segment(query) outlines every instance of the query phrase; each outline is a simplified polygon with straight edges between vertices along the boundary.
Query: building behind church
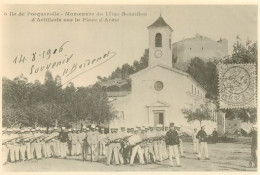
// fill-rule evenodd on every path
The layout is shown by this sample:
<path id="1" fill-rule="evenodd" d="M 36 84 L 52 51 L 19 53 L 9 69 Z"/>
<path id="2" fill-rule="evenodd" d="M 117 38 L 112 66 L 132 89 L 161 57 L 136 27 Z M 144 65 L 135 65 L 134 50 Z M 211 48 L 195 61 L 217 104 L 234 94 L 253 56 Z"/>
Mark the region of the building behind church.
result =
<path id="1" fill-rule="evenodd" d="M 172 44 L 172 53 L 174 58 L 176 62 L 173 66 L 181 70 L 186 71 L 188 67 L 190 60 L 195 57 L 198 57 L 206 62 L 210 60 L 216 59 L 220 59 L 228 55 L 228 41 L 229 40 L 220 38 L 217 42 L 208 37 L 200 35 L 201 34 L 196 34 L 196 36 L 195 37 L 187 38 Z"/>
<path id="2" fill-rule="evenodd" d="M 148 26 L 149 36 L 149 63 L 148 67 L 130 76 L 131 80 L 131 91 L 123 92 L 107 92 L 110 101 L 117 115 L 117 117 L 110 122 L 110 126 L 121 126 L 121 125 L 134 127 L 135 126 L 155 126 L 160 123 L 164 126 L 168 126 L 170 122 L 174 122 L 177 125 L 181 126 L 183 131 L 188 133 L 192 133 L 193 129 L 201 127 L 198 121 L 188 123 L 182 112 L 183 109 L 195 109 L 200 107 L 200 105 L 206 105 L 210 108 L 211 114 L 211 119 L 201 123 L 206 126 L 206 131 L 210 133 L 216 128 L 220 131 L 224 131 L 224 122 L 218 122 L 218 120 L 225 120 L 225 115 L 218 115 L 217 108 L 213 101 L 205 97 L 207 92 L 201 85 L 186 72 L 173 68 L 172 63 L 172 55 L 173 51 L 172 42 L 172 35 L 173 29 L 166 23 L 164 19 L 160 16 L 152 25 Z"/>

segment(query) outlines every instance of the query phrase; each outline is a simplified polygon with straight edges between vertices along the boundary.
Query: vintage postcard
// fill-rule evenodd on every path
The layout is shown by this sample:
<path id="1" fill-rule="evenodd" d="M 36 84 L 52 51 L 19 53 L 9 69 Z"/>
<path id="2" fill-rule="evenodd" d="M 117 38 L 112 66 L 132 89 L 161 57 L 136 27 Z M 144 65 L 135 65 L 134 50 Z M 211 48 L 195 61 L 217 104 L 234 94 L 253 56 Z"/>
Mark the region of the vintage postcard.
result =
<path id="1" fill-rule="evenodd" d="M 2 4 L 1 10 L 2 127 L 2 172 L 133 172 L 168 172 L 172 171 L 193 172 L 246 172 L 257 173 L 257 105 L 258 53 L 258 5 L 216 5 L 144 4 L 140 5 L 120 4 Z"/>

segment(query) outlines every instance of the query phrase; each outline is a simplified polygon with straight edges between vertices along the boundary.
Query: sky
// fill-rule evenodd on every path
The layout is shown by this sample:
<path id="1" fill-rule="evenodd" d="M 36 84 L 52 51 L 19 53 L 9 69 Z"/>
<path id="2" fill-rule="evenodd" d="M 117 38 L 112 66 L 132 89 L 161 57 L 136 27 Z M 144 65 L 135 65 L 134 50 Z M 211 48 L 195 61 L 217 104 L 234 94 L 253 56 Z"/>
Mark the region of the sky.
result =
<path id="1" fill-rule="evenodd" d="M 247 40 L 257 41 L 257 6 L 188 6 L 172 5 L 165 6 L 149 5 L 138 6 L 78 5 L 6 5 L 2 11 L 8 15 L 1 14 L 2 24 L 1 36 L 2 42 L 1 51 L 1 65 L 2 75 L 8 78 L 12 79 L 23 73 L 31 83 L 36 79 L 43 82 L 46 69 L 40 70 L 41 67 L 51 64 L 51 66 L 56 62 L 65 60 L 65 63 L 50 69 L 53 76 L 60 75 L 63 83 L 71 81 L 77 86 L 86 86 L 95 83 L 97 76 L 109 76 L 113 70 L 125 63 L 132 64 L 135 60 L 139 60 L 148 46 L 149 39 L 147 26 L 151 25 L 159 16 L 160 12 L 165 21 L 173 28 L 172 39 L 173 43 L 181 40 L 185 38 L 194 37 L 197 33 L 215 40 L 222 38 L 226 38 L 229 43 L 229 54 L 232 54 L 232 46 L 238 35 L 244 43 Z M 120 20 L 117 22 L 32 22 L 33 15 L 27 16 L 27 12 L 34 13 L 49 13 L 53 12 L 66 14 L 64 12 L 83 13 L 106 13 L 139 12 L 145 14 L 145 16 L 107 16 L 107 18 L 114 18 Z M 106 62 L 102 64 L 95 62 L 88 67 L 79 68 L 80 64 L 84 63 L 86 59 L 92 60 L 102 56 L 110 51 Z M 25 16 L 10 16 L 10 12 L 25 13 Z M 76 63 L 78 68 L 68 76 L 69 72 Z M 26 60 L 19 63 L 19 58 L 25 56 Z M 75 18 L 62 15 L 62 18 Z M 64 44 L 61 53 L 60 50 L 61 44 Z M 33 55 L 36 51 L 36 56 L 33 62 Z M 101 19 L 96 16 L 92 17 L 87 17 Z M 48 50 L 53 54 L 49 54 Z"/>

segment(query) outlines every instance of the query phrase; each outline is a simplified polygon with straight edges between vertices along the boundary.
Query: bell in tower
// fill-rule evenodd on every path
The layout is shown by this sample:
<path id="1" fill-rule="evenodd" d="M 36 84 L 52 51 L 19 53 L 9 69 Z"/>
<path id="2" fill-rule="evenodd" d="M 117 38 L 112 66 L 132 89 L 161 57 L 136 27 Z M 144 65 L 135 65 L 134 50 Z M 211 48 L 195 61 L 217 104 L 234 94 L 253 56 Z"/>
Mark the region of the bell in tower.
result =
<path id="1" fill-rule="evenodd" d="M 172 57 L 171 38 L 171 34 L 173 30 L 165 21 L 161 16 L 152 24 L 153 25 L 148 26 L 149 34 L 149 66 L 162 65 L 169 67 L 172 67 Z"/>

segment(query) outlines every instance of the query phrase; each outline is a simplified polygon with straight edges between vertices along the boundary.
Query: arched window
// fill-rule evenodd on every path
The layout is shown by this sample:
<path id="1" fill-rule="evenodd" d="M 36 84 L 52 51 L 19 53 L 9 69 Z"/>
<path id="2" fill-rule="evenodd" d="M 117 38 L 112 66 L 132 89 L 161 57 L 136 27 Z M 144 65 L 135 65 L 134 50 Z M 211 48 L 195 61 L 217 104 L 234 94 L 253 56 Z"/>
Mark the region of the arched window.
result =
<path id="1" fill-rule="evenodd" d="M 159 33 L 157 33 L 155 37 L 155 47 L 162 47 L 162 35 Z"/>

